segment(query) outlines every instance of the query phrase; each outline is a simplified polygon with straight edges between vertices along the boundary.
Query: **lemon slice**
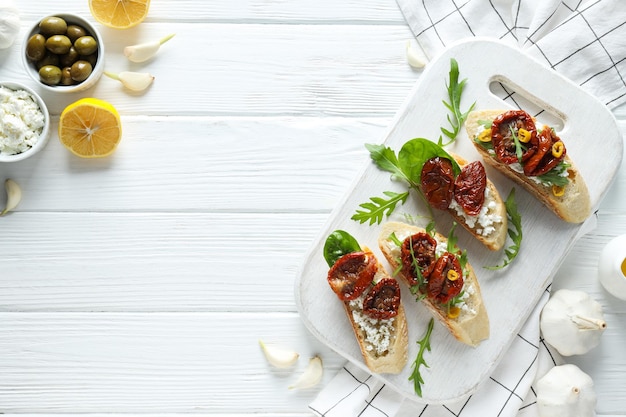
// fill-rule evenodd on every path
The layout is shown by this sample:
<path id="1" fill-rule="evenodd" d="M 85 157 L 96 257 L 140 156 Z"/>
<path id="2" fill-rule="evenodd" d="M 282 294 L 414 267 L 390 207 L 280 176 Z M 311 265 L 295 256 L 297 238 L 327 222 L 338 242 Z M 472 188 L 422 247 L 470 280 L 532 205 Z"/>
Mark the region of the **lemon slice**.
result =
<path id="1" fill-rule="evenodd" d="M 150 4 L 150 0 L 89 0 L 89 5 L 92 16 L 100 23 L 111 28 L 122 29 L 130 28 L 142 22 L 147 16 Z"/>
<path id="2" fill-rule="evenodd" d="M 61 114 L 58 131 L 59 139 L 64 146 L 77 156 L 85 158 L 95 158 L 108 156 L 114 152 L 121 139 L 121 122 L 117 110 L 108 102 L 94 98 L 83 98 L 67 106 Z"/>

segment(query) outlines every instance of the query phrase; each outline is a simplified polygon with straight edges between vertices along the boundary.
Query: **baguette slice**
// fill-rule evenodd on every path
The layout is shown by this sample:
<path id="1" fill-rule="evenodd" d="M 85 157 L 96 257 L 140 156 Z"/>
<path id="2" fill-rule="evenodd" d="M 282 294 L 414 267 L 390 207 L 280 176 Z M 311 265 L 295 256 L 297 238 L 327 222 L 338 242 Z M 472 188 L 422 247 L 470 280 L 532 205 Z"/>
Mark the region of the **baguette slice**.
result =
<path id="1" fill-rule="evenodd" d="M 444 306 L 425 297 L 421 300 L 432 313 L 450 332 L 456 339 L 465 344 L 474 347 L 489 337 L 490 329 L 488 314 L 484 305 L 479 284 L 473 269 L 468 262 L 466 268 L 469 272 L 464 278 L 463 290 L 467 295 L 461 308 L 460 314 L 455 318 L 448 317 L 447 311 Z M 399 271 L 398 275 L 409 285 L 409 281 L 404 277 L 400 268 L 400 247 L 389 237 L 393 234 L 401 241 L 414 234 L 426 231 L 422 228 L 399 222 L 389 222 L 382 227 L 378 241 L 381 250 L 387 260 L 394 270 Z M 439 245 L 447 245 L 447 238 L 437 232 L 434 236 Z"/>
<path id="2" fill-rule="evenodd" d="M 591 213 L 591 203 L 587 187 L 583 178 L 567 153 L 564 159 L 570 166 L 568 169 L 569 181 L 565 188 L 562 196 L 555 196 L 552 191 L 552 186 L 544 185 L 534 181 L 522 172 L 517 172 L 508 165 L 496 159 L 494 153 L 490 152 L 476 142 L 476 138 L 485 128 L 479 121 L 492 121 L 507 110 L 483 110 L 481 111 L 474 111 L 469 114 L 465 124 L 466 130 L 469 138 L 486 163 L 505 175 L 519 184 L 563 220 L 572 223 L 580 223 L 587 219 Z"/>
<path id="3" fill-rule="evenodd" d="M 495 251 L 501 250 L 506 241 L 508 229 L 508 221 L 505 205 L 497 189 L 491 180 L 487 179 L 486 194 L 483 210 L 478 216 L 467 216 L 459 205 L 454 201 L 447 210 L 457 223 L 461 225 L 485 246 L 490 250 Z M 458 155 L 452 155 L 461 167 L 467 165 L 468 161 Z"/>
<path id="4" fill-rule="evenodd" d="M 388 373 L 397 374 L 403 369 L 407 362 L 408 356 L 408 329 L 404 307 L 401 302 L 396 316 L 390 319 L 379 319 L 371 318 L 363 314 L 363 300 L 371 287 L 356 299 L 351 301 L 342 301 L 347 316 L 353 329 L 365 363 L 373 373 Z M 373 280 L 374 284 L 385 278 L 391 278 L 381 263 L 377 260 L 377 271 Z M 371 256 L 376 256 L 367 249 L 363 248 Z"/>

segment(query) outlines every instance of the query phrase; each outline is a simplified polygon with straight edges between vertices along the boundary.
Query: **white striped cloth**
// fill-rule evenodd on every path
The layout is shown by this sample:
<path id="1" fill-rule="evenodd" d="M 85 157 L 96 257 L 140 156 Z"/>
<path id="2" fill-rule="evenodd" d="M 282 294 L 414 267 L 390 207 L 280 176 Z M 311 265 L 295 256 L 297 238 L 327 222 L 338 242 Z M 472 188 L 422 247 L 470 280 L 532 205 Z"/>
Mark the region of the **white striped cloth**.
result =
<path id="1" fill-rule="evenodd" d="M 577 84 L 611 108 L 626 102 L 626 15 L 626 2 L 621 0 L 396 0 L 409 26 L 427 57 L 431 58 L 447 46 L 458 40 L 476 36 L 496 38 L 519 48 Z"/>

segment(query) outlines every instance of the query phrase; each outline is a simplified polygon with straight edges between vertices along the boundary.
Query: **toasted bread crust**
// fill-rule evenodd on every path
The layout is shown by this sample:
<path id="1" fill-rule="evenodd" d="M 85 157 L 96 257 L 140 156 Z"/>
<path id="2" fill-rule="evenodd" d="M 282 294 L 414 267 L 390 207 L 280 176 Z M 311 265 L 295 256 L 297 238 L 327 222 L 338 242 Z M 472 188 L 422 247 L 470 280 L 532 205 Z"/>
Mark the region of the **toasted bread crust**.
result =
<path id="1" fill-rule="evenodd" d="M 497 160 L 494 156 L 474 140 L 484 129 L 479 120 L 492 120 L 506 110 L 483 110 L 481 111 L 474 111 L 469 114 L 465 124 L 468 136 L 486 163 L 505 175 L 523 187 L 530 193 L 564 221 L 572 223 L 580 223 L 587 219 L 591 213 L 591 202 L 586 184 L 582 176 L 569 156 L 565 155 L 565 160 L 570 166 L 568 170 L 570 182 L 565 186 L 563 196 L 555 196 L 552 192 L 552 188 L 534 181 L 522 173 L 515 171 L 508 165 Z"/>
<path id="2" fill-rule="evenodd" d="M 393 318 L 393 322 L 391 326 L 389 347 L 382 354 L 378 354 L 366 340 L 366 334 L 364 330 L 357 322 L 354 315 L 359 309 L 352 306 L 350 301 L 343 302 L 346 314 L 352 327 L 365 363 L 370 370 L 374 373 L 390 373 L 395 374 L 401 372 L 408 360 L 408 327 L 404 308 L 401 302 L 398 310 L 398 314 Z M 378 261 L 378 269 L 373 282 L 377 282 L 389 276 L 382 264 Z M 379 319 L 375 327 L 381 328 L 381 322 Z M 371 256 L 375 255 L 370 252 Z"/>
<path id="3" fill-rule="evenodd" d="M 466 291 L 470 296 L 464 301 L 468 309 L 461 309 L 460 315 L 453 319 L 448 317 L 447 313 L 441 305 L 433 302 L 426 297 L 421 300 L 432 313 L 450 332 L 456 339 L 463 343 L 474 347 L 489 337 L 490 328 L 488 315 L 482 299 L 479 283 L 472 267 L 468 264 L 469 275 L 464 276 L 464 289 L 472 287 L 472 291 Z M 426 232 L 423 228 L 399 222 L 388 222 L 382 228 L 378 240 L 380 248 L 385 257 L 394 270 L 398 270 L 400 266 L 398 256 L 394 252 L 397 245 L 389 237 L 393 234 L 401 240 L 405 237 L 420 232 Z M 436 240 L 446 243 L 447 239 L 442 235 L 436 232 Z M 408 285 L 408 281 L 399 273 L 400 277 Z"/>

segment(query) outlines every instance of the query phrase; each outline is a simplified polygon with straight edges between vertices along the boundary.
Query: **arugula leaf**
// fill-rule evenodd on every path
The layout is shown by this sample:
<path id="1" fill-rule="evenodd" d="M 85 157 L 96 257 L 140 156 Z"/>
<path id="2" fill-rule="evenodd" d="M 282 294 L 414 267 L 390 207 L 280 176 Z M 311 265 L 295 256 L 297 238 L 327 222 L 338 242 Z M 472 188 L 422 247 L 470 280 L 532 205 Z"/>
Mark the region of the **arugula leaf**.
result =
<path id="1" fill-rule="evenodd" d="M 452 253 L 456 253 L 458 249 L 457 245 L 458 239 L 454 233 L 455 230 L 458 223 L 454 222 L 447 237 L 447 244 L 446 251 Z"/>
<path id="2" fill-rule="evenodd" d="M 569 178 L 560 174 L 564 173 L 569 167 L 571 165 L 564 161 L 561 161 L 558 165 L 551 170 L 544 174 L 536 177 L 544 184 L 547 185 L 554 185 L 564 187 L 569 183 Z"/>
<path id="3" fill-rule="evenodd" d="M 427 330 L 424 336 L 421 340 L 417 341 L 420 347 L 418 354 L 413 364 L 413 369 L 412 373 L 409 377 L 409 381 L 413 381 L 414 385 L 414 389 L 417 395 L 421 397 L 422 395 L 422 384 L 424 384 L 424 381 L 420 373 L 420 367 L 422 366 L 429 367 L 424 358 L 425 351 L 431 351 L 430 341 L 430 337 L 434 326 L 434 320 L 432 317 L 429 322 Z"/>
<path id="4" fill-rule="evenodd" d="M 522 164 L 522 159 L 524 148 L 520 141 L 518 136 L 512 126 L 508 126 L 513 139 L 514 140 L 516 155 L 517 158 L 519 163 Z"/>
<path id="5" fill-rule="evenodd" d="M 450 62 L 449 81 L 446 85 L 448 92 L 448 103 L 444 99 L 442 104 L 452 113 L 447 116 L 448 123 L 451 125 L 451 131 L 442 127 L 440 129 L 442 133 L 450 139 L 450 141 L 442 146 L 448 145 L 454 142 L 463 124 L 467 118 L 469 113 L 474 109 L 476 102 L 473 103 L 465 113 L 460 110 L 460 105 L 462 93 L 467 81 L 466 79 L 459 81 L 459 73 L 458 64 L 456 60 L 452 58 Z M 441 137 L 438 143 L 442 143 Z"/>
<path id="6" fill-rule="evenodd" d="M 492 120 L 489 120 L 481 119 L 477 121 L 478 124 L 483 126 L 485 130 L 486 129 L 491 129 L 493 123 Z"/>
<path id="7" fill-rule="evenodd" d="M 427 234 L 434 237 L 436 231 L 435 229 L 436 225 L 433 219 L 427 225 L 425 228 Z"/>
<path id="8" fill-rule="evenodd" d="M 370 152 L 370 157 L 381 170 L 391 172 L 392 174 L 392 178 L 395 177 L 408 181 L 408 179 L 400 167 L 399 163 L 394 151 L 390 148 L 383 145 L 365 144 L 366 149 Z"/>
<path id="9" fill-rule="evenodd" d="M 521 220 L 521 215 L 519 214 L 515 200 L 515 188 L 512 188 L 505 202 L 505 205 L 509 222 L 508 236 L 511 238 L 512 242 L 511 246 L 504 250 L 507 257 L 502 264 L 494 266 L 486 266 L 485 269 L 492 270 L 496 270 L 501 269 L 507 266 L 515 259 L 519 252 L 523 236 Z"/>
<path id="10" fill-rule="evenodd" d="M 350 218 L 353 220 L 359 221 L 361 224 L 369 220 L 369 224 L 372 225 L 375 221 L 378 225 L 382 222 L 384 215 L 389 216 L 393 211 L 398 203 L 404 204 L 409 196 L 409 192 L 397 193 L 390 191 L 384 191 L 383 193 L 390 199 L 385 199 L 382 197 L 370 197 L 371 202 L 362 203 L 359 206 L 365 210 L 357 210 L 355 214 Z"/>
<path id="11" fill-rule="evenodd" d="M 347 232 L 342 230 L 334 230 L 327 238 L 323 250 L 324 257 L 329 267 L 332 267 L 336 261 L 344 255 L 353 252 L 360 251 L 361 247 L 355 238 Z"/>

